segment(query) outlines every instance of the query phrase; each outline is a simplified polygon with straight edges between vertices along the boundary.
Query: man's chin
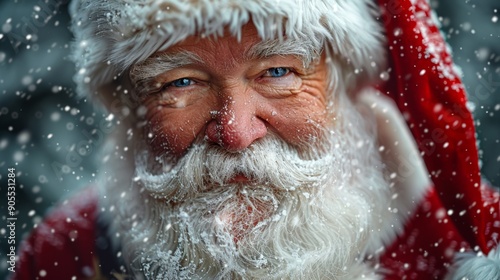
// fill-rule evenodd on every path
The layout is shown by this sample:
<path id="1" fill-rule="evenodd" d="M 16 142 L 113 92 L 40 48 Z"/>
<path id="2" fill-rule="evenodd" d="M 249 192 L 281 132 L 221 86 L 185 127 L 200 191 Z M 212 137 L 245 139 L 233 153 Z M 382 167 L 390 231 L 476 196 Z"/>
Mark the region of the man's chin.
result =
<path id="1" fill-rule="evenodd" d="M 122 232 L 122 248 L 126 260 L 137 274 L 144 274 L 153 279 L 159 279 L 166 275 L 178 278 L 185 273 L 194 277 L 216 278 L 226 274 L 235 279 L 239 276 L 260 278 L 272 275 L 276 278 L 289 278 L 298 272 L 305 277 L 319 268 L 318 264 L 330 260 L 320 269 L 325 269 L 325 275 L 341 273 L 341 268 L 355 257 L 355 253 L 361 251 L 366 241 L 366 235 L 353 232 L 352 228 L 367 228 L 366 222 L 379 213 L 369 208 L 371 198 L 365 195 L 362 185 L 352 188 L 337 189 L 325 186 L 284 190 L 267 185 L 237 183 L 213 187 L 209 190 L 201 192 L 175 203 L 153 198 L 135 185 L 128 209 L 116 216 L 115 222 L 121 228 L 116 232 Z M 129 217 L 137 215 L 142 219 L 132 221 Z M 351 205 L 345 204 L 344 201 L 357 202 Z M 335 252 L 344 252 L 341 257 Z"/>
<path id="2" fill-rule="evenodd" d="M 282 194 L 273 188 L 268 186 L 256 185 L 246 178 L 226 185 L 214 187 L 209 191 L 200 193 L 193 198 L 175 205 L 176 211 L 203 213 L 203 219 L 208 226 L 212 227 L 219 233 L 231 238 L 235 246 L 242 240 L 246 238 L 250 232 L 263 230 L 279 208 Z"/>
<path id="3" fill-rule="evenodd" d="M 276 210 L 280 207 L 275 194 L 267 194 L 256 196 L 252 194 L 254 191 L 253 187 L 249 187 L 240 183 L 233 186 L 238 188 L 233 197 L 227 200 L 222 207 L 217 213 L 214 213 L 214 219 L 233 238 L 235 245 L 238 245 L 239 241 L 245 239 L 250 232 L 256 233 L 256 232 L 264 229 L 266 225 L 276 213 Z"/>

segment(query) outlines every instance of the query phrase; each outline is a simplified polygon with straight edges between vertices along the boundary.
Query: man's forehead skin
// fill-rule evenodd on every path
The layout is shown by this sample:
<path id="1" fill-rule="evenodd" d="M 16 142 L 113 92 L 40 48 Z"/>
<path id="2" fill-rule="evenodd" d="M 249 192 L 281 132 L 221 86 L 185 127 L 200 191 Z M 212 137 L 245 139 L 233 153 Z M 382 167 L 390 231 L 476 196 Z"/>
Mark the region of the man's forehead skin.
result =
<path id="1" fill-rule="evenodd" d="M 261 41 L 261 40 L 253 24 L 248 24 L 242 27 L 242 35 L 240 39 L 227 32 L 221 37 L 215 37 L 211 36 L 207 37 L 201 36 L 191 36 L 187 38 L 180 43 L 173 46 L 165 51 L 165 53 L 176 53 L 180 51 L 191 51 L 201 54 L 199 55 L 213 56 L 217 57 L 221 53 L 214 53 L 213 50 L 216 49 L 220 52 L 224 51 L 225 54 L 232 54 L 234 59 L 238 62 L 244 62 L 245 57 L 241 55 L 246 53 L 252 46 Z"/>

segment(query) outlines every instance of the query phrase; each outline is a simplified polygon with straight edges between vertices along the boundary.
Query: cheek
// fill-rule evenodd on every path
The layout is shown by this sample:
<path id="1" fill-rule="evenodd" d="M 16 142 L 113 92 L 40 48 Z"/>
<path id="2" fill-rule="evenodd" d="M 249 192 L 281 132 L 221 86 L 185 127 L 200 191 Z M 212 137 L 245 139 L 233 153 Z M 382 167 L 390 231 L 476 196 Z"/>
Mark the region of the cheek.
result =
<path id="1" fill-rule="evenodd" d="M 175 157 L 181 157 L 204 128 L 207 122 L 206 118 L 201 111 L 195 112 L 188 110 L 177 111 L 170 108 L 163 109 L 159 106 L 158 108 L 148 109 L 146 116 L 146 120 L 148 124 L 145 128 L 145 136 L 149 139 L 150 147 L 156 155 L 163 155 L 168 154 Z"/>
<path id="2" fill-rule="evenodd" d="M 274 115 L 270 122 L 280 136 L 289 143 L 296 146 L 301 146 L 308 145 L 312 139 L 318 138 L 322 135 L 323 131 L 327 125 L 327 112 L 326 107 L 323 102 L 315 98 L 305 97 L 307 98 L 298 97 L 293 100 L 290 100 L 274 106 L 274 108 L 279 108 Z"/>

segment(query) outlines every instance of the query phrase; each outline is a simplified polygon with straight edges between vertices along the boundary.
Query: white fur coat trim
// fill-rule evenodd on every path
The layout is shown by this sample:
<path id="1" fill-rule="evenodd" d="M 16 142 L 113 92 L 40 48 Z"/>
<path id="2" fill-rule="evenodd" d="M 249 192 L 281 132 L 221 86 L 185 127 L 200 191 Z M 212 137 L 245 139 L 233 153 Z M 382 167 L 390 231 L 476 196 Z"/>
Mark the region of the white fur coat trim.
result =
<path id="1" fill-rule="evenodd" d="M 388 214 L 382 222 L 380 233 L 372 236 L 367 252 L 373 254 L 382 253 L 384 247 L 393 243 L 397 235 L 402 234 L 406 223 L 414 214 L 416 209 L 422 202 L 432 185 L 428 172 L 409 129 L 397 107 L 393 101 L 374 89 L 369 89 L 359 94 L 357 101 L 360 105 L 367 106 L 366 110 L 359 108 L 372 116 L 365 116 L 376 120 L 378 136 L 377 136 L 383 161 L 386 166 L 386 172 L 390 180 L 391 202 L 388 206 Z"/>
<path id="2" fill-rule="evenodd" d="M 469 253 L 462 253 L 457 256 L 450 272 L 446 279 L 449 280 L 489 280 L 500 279 L 500 251 L 498 247 L 490 251 L 488 255 Z"/>

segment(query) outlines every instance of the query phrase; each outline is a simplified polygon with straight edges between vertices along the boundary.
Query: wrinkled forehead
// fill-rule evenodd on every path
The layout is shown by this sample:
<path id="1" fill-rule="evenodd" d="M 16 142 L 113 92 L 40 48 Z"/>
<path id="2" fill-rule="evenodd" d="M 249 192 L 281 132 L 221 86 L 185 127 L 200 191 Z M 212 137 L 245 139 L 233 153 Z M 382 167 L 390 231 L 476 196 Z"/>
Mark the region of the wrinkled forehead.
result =
<path id="1" fill-rule="evenodd" d="M 203 61 L 196 53 L 201 53 L 208 54 L 215 59 L 222 54 L 231 54 L 236 61 L 242 62 L 250 60 L 266 58 L 274 56 L 287 56 L 291 55 L 303 60 L 303 67 L 308 67 L 312 61 L 317 59 L 321 53 L 321 48 L 315 49 L 309 44 L 303 41 L 287 38 L 285 36 L 274 39 L 262 40 L 258 34 L 254 25 L 251 22 L 244 25 L 242 28 L 241 38 L 237 38 L 226 32 L 222 37 L 209 37 L 197 35 L 191 35 L 184 40 L 164 50 L 159 50 L 146 59 L 133 65 L 132 69 L 139 67 L 148 67 L 157 63 L 166 62 L 173 66 L 182 64 L 182 61 Z"/>
<path id="2" fill-rule="evenodd" d="M 217 57 L 223 53 L 231 55 L 236 61 L 240 60 L 238 56 L 249 58 L 270 56 L 274 54 L 278 54 L 282 51 L 286 53 L 286 49 L 290 49 L 289 45 L 297 45 L 291 40 L 287 40 L 283 37 L 276 39 L 263 40 L 259 35 L 257 30 L 252 22 L 243 25 L 241 29 L 240 36 L 236 37 L 226 28 L 223 35 L 215 34 L 207 36 L 203 33 L 198 33 L 187 37 L 183 40 L 176 44 L 167 48 L 161 48 L 146 60 L 160 56 L 171 56 L 177 53 L 183 53 L 188 52 L 206 54 Z"/>

